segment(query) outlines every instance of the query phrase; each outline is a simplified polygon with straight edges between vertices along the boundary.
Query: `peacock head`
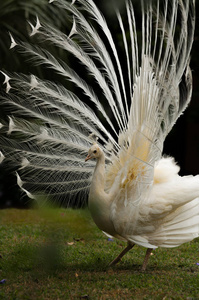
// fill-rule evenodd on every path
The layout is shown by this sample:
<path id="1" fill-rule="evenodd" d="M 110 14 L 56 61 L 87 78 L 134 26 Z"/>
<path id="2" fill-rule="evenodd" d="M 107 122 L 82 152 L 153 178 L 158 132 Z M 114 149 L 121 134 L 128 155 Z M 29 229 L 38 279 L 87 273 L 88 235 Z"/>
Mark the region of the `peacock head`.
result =
<path id="1" fill-rule="evenodd" d="M 88 154 L 85 160 L 86 161 L 90 159 L 97 159 L 102 155 L 102 151 L 98 145 L 97 143 L 94 143 L 91 147 L 88 152 Z"/>

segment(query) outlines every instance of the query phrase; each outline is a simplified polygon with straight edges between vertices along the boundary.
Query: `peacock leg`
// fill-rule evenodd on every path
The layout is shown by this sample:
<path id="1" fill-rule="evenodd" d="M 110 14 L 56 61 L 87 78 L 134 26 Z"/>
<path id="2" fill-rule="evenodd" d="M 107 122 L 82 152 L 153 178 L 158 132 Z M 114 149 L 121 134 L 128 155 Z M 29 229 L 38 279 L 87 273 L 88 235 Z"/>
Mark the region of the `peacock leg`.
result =
<path id="1" fill-rule="evenodd" d="M 108 265 L 111 266 L 117 264 L 126 253 L 131 249 L 132 249 L 135 244 L 131 244 L 129 242 L 127 246 L 113 261 Z"/>
<path id="2" fill-rule="evenodd" d="M 141 271 L 145 271 L 146 269 L 149 258 L 153 250 L 152 248 L 148 248 L 146 252 L 146 253 L 143 264 L 141 270 Z"/>

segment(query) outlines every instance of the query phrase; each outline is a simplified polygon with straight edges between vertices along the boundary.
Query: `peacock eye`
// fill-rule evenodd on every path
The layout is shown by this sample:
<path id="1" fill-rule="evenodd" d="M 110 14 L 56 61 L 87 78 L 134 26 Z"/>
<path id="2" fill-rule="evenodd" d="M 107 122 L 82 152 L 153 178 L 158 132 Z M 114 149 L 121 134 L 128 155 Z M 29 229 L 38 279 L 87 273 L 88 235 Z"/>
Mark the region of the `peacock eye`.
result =
<path id="1" fill-rule="evenodd" d="M 94 150 L 93 153 L 96 154 L 97 152 L 97 150 Z"/>

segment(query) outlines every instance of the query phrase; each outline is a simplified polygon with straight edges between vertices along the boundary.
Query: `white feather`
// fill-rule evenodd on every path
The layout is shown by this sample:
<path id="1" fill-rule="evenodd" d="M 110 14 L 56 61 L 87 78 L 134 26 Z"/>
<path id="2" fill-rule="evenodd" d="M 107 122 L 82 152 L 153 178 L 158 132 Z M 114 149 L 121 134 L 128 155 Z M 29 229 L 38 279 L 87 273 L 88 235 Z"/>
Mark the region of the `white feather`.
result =
<path id="1" fill-rule="evenodd" d="M 1 71 L 1 73 L 5 76 L 5 80 L 4 80 L 3 84 L 8 83 L 11 78 L 6 74 L 5 73 Z"/>
<path id="2" fill-rule="evenodd" d="M 9 49 L 11 49 L 15 47 L 16 45 L 17 47 L 17 44 L 14 39 L 10 32 L 9 33 L 11 41 L 11 44 Z"/>
<path id="3" fill-rule="evenodd" d="M 10 93 L 9 92 L 11 88 L 11 86 L 9 82 L 7 82 L 6 87 L 6 93 Z"/>
<path id="4" fill-rule="evenodd" d="M 12 118 L 9 116 L 9 128 L 7 134 L 9 135 L 14 131 L 16 127 Z"/>
<path id="5" fill-rule="evenodd" d="M 36 25 L 35 26 L 30 22 L 28 22 L 31 27 L 32 31 L 30 34 L 30 36 L 34 36 L 39 30 L 41 27 L 41 26 L 38 16 L 36 16 Z"/>
<path id="6" fill-rule="evenodd" d="M 31 75 L 31 80 L 30 85 L 31 87 L 30 86 L 30 91 L 37 87 L 39 83 L 34 75 Z"/>
<path id="7" fill-rule="evenodd" d="M 5 158 L 5 157 L 1 151 L 0 152 L 0 163 L 2 163 Z"/>
<path id="8" fill-rule="evenodd" d="M 27 158 L 23 158 L 21 164 L 21 168 L 19 170 L 27 167 L 30 163 Z"/>
<path id="9" fill-rule="evenodd" d="M 16 173 L 17 179 L 17 183 L 19 187 L 20 187 L 23 192 L 25 192 L 30 199 L 35 199 L 35 195 L 34 197 L 30 192 L 23 188 L 23 184 L 24 184 L 20 177 L 18 173 Z"/>
<path id="10" fill-rule="evenodd" d="M 73 25 L 70 32 L 68 36 L 68 38 L 70 38 L 75 34 L 77 33 L 76 24 L 75 18 L 73 21 Z"/>

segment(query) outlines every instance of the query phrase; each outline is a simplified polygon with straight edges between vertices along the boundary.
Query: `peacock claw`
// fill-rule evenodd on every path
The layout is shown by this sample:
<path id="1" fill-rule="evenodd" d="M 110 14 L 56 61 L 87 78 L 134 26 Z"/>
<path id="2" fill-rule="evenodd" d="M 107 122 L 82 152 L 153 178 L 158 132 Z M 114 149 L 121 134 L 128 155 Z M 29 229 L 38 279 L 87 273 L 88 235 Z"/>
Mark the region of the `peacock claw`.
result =
<path id="1" fill-rule="evenodd" d="M 111 266 L 112 266 L 116 264 L 121 261 L 122 257 L 130 250 L 134 247 L 135 244 L 132 244 L 128 243 L 126 248 L 108 265 Z"/>
<path id="2" fill-rule="evenodd" d="M 114 265 L 115 265 L 121 261 L 121 257 L 120 259 L 117 258 L 115 259 L 111 262 L 110 262 L 108 266 L 110 267 Z"/>

